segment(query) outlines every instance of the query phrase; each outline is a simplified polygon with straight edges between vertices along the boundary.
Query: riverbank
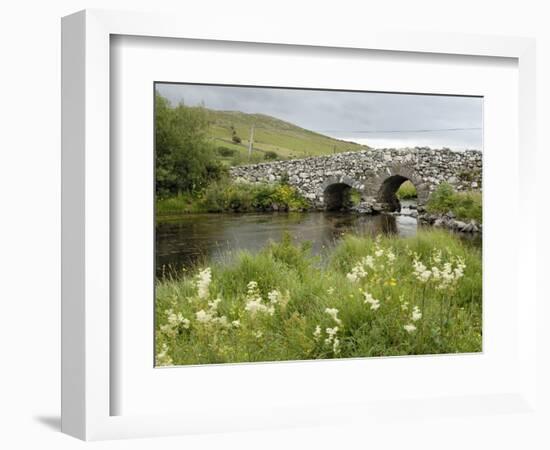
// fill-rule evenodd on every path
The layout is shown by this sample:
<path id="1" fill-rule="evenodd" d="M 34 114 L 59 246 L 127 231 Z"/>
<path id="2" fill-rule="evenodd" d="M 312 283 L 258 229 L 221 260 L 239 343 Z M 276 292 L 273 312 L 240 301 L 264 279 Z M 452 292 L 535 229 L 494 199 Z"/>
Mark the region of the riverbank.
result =
<path id="1" fill-rule="evenodd" d="M 158 365 L 292 360 L 468 352 L 481 352 L 481 250 L 462 243 L 459 239 L 444 231 L 423 231 L 410 238 L 387 237 L 373 238 L 347 236 L 331 250 L 323 266 L 310 254 L 308 244 L 293 244 L 288 236 L 281 242 L 269 245 L 257 253 L 241 252 L 230 258 L 203 266 L 199 271 L 156 282 L 156 349 Z"/>
<path id="2" fill-rule="evenodd" d="M 298 193 L 296 189 L 284 183 L 255 183 L 237 183 L 226 180 L 221 180 L 210 184 L 202 191 L 194 193 L 180 193 L 179 195 L 166 198 L 157 198 L 156 203 L 156 212 L 158 216 L 167 216 L 180 214 L 197 213 L 244 212 L 287 211 L 300 211 L 307 210 L 310 206 L 308 201 Z"/>

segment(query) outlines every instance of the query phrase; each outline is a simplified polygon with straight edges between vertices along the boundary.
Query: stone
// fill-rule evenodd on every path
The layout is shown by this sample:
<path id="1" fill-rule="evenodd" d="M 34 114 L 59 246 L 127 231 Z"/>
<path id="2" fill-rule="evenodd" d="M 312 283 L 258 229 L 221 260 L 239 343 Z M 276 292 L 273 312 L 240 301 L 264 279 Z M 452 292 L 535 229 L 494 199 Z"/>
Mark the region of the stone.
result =
<path id="1" fill-rule="evenodd" d="M 316 209 L 323 209 L 325 205 L 325 189 L 332 184 L 359 188 L 363 199 L 372 203 L 374 211 L 384 209 L 383 202 L 393 204 L 388 199 L 382 196 L 382 185 L 393 176 L 411 180 L 417 189 L 419 212 L 423 212 L 422 205 L 439 184 L 446 181 L 454 185 L 455 190 L 479 189 L 481 185 L 481 169 L 482 156 L 480 151 L 454 152 L 448 149 L 432 149 L 419 147 L 400 149 L 371 149 L 303 159 L 277 161 L 229 168 L 233 179 L 254 183 L 261 182 L 273 182 L 284 178 L 313 204 Z M 460 183 L 460 175 L 463 171 L 474 174 L 474 179 L 466 183 Z"/>

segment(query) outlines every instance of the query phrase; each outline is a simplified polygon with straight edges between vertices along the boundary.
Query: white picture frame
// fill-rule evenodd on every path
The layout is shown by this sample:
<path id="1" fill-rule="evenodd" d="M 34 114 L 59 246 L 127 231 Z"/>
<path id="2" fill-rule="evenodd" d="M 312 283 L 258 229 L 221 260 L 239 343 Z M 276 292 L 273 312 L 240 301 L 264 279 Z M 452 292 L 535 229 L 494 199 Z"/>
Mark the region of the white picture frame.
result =
<path id="1" fill-rule="evenodd" d="M 535 273 L 535 235 L 529 231 L 529 223 L 534 223 L 534 198 L 528 194 L 534 187 L 528 174 L 535 169 L 535 45 L 532 39 L 442 34 L 428 34 L 354 30 L 331 36 L 313 28 L 303 32 L 274 29 L 237 28 L 230 26 L 209 30 L 201 24 L 166 15 L 88 10 L 65 17 L 62 23 L 62 125 L 62 387 L 62 430 L 66 433 L 87 440 L 253 429 L 331 422 L 337 419 L 360 423 L 379 414 L 390 416 L 390 404 L 383 401 L 334 404 L 306 404 L 299 408 L 281 405 L 274 411 L 235 411 L 233 405 L 223 405 L 215 412 L 188 410 L 166 414 L 151 413 L 112 415 L 113 391 L 121 387 L 113 383 L 111 368 L 114 358 L 120 356 L 113 352 L 111 338 L 116 332 L 110 302 L 113 286 L 111 275 L 111 185 L 116 174 L 110 168 L 111 36 L 134 36 L 267 44 L 279 44 L 338 49 L 364 49 L 380 51 L 510 58 L 517 60 L 519 85 L 518 112 L 519 179 L 514 197 L 523 201 L 516 206 L 524 219 L 512 252 L 525 264 L 516 266 L 518 280 L 529 278 L 529 273 Z M 522 299 L 518 301 L 517 334 L 519 369 L 514 389 L 498 394 L 442 398 L 409 399 L 407 407 L 412 415 L 436 400 L 443 416 L 451 410 L 463 415 L 498 413 L 504 407 L 517 412 L 537 411 L 536 396 L 536 297 L 533 286 L 522 289 Z M 275 365 L 262 365 L 263 373 L 277 370 Z"/>

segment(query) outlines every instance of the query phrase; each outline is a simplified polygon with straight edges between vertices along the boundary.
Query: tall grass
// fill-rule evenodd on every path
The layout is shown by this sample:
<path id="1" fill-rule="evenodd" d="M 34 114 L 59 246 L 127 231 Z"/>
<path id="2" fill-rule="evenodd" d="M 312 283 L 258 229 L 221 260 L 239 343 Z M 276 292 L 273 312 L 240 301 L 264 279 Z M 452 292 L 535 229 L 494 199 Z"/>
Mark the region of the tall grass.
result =
<path id="1" fill-rule="evenodd" d="M 467 352 L 481 352 L 481 251 L 468 246 L 444 231 L 425 231 L 412 238 L 385 237 L 376 240 L 360 237 L 347 237 L 327 255 L 324 264 L 310 254 L 308 244 L 294 245 L 288 235 L 281 243 L 272 243 L 258 253 L 239 252 L 197 273 L 183 273 L 181 278 L 156 281 L 156 348 L 158 365 L 224 363 Z"/>
<path id="2" fill-rule="evenodd" d="M 458 218 L 466 220 L 475 220 L 482 223 L 482 196 L 481 192 L 476 191 L 458 192 L 454 190 L 452 186 L 447 183 L 441 183 L 438 187 L 430 196 L 426 205 L 426 210 L 431 213 L 452 213 Z"/>

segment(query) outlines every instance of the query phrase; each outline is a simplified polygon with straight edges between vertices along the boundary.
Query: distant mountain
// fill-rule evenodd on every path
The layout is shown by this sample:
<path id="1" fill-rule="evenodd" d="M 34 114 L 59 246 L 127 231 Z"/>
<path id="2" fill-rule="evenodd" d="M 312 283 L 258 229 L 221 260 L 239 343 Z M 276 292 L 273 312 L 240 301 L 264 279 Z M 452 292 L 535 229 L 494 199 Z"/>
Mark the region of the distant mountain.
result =
<path id="1" fill-rule="evenodd" d="M 254 125 L 254 141 L 252 159 L 253 163 L 273 157 L 273 153 L 266 157 L 266 152 L 273 152 L 277 155 L 277 159 L 290 159 L 352 151 L 364 150 L 369 147 L 357 143 L 340 140 L 302 128 L 291 123 L 263 114 L 251 114 L 235 111 L 220 111 L 207 109 L 210 125 L 210 134 L 216 146 L 234 150 L 241 163 L 246 162 L 248 158 L 248 149 L 251 130 Z M 232 139 L 233 133 L 241 139 L 240 144 L 236 144 Z"/>

